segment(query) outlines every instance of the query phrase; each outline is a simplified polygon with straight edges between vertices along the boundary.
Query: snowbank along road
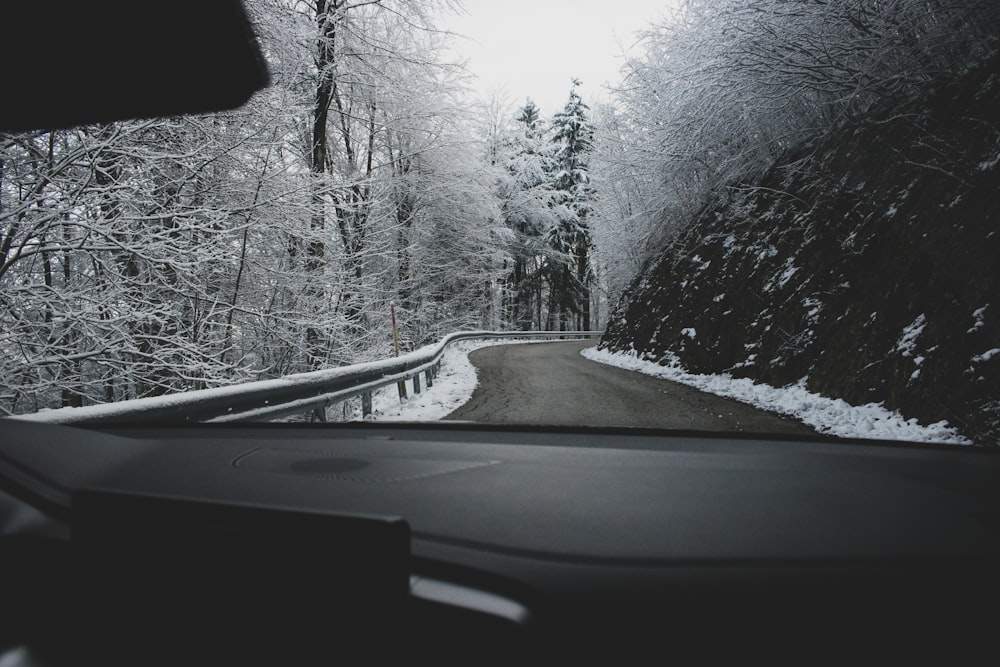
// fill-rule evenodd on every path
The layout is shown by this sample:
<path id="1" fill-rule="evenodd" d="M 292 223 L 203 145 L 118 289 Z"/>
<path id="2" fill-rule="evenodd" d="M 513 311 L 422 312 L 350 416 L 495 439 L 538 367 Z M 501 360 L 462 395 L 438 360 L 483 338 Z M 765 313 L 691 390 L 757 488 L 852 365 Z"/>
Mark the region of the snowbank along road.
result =
<path id="1" fill-rule="evenodd" d="M 580 350 L 595 345 L 592 340 L 493 346 L 474 351 L 469 358 L 478 369 L 479 383 L 469 401 L 446 417 L 450 420 L 541 425 L 617 426 L 710 431 L 742 431 L 764 433 L 816 434 L 809 426 L 730 399 L 723 398 L 676 383 L 590 361 L 580 356 Z"/>

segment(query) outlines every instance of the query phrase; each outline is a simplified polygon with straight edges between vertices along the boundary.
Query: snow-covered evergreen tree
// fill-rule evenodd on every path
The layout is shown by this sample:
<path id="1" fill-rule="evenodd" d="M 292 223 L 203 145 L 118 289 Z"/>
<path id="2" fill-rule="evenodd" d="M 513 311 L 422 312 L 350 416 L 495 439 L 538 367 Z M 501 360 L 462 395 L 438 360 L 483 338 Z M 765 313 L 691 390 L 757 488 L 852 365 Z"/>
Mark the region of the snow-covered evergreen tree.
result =
<path id="1" fill-rule="evenodd" d="M 529 139 L 536 139 L 541 135 L 540 111 L 534 101 L 529 97 L 519 113 L 517 120 L 523 127 L 524 136 Z"/>
<path id="2" fill-rule="evenodd" d="M 555 220 L 553 209 L 555 194 L 550 182 L 548 166 L 551 160 L 550 144 L 544 136 L 545 128 L 536 104 L 529 98 L 518 112 L 514 123 L 495 144 L 499 145 L 497 164 L 499 168 L 495 192 L 506 232 L 506 252 L 508 256 L 508 271 L 503 284 L 503 307 L 506 325 L 523 330 L 539 328 L 544 321 L 544 269 L 551 253 L 546 237 Z"/>
<path id="3" fill-rule="evenodd" d="M 592 210 L 593 193 L 588 173 L 588 157 L 593 147 L 594 131 L 588 116 L 589 109 L 575 89 L 581 82 L 574 79 L 567 103 L 553 118 L 551 141 L 554 149 L 550 165 L 552 186 L 559 194 L 557 201 L 562 204 L 556 223 L 549 233 L 549 244 L 563 260 L 550 266 L 548 279 L 551 285 L 548 328 L 567 328 L 569 314 L 577 316 L 574 326 L 586 330 L 590 329 L 590 286 L 592 279 L 590 253 L 593 246 L 587 218 Z"/>

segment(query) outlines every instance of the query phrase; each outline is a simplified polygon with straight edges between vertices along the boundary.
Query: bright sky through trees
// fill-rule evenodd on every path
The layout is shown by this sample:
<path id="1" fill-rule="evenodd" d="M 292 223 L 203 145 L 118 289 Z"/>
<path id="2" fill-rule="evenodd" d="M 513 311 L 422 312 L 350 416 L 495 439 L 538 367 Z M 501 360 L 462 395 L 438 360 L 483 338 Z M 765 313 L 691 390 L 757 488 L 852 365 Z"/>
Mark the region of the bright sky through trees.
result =
<path id="1" fill-rule="evenodd" d="M 475 76 L 474 90 L 480 97 L 487 98 L 495 91 L 503 90 L 513 103 L 521 104 L 528 95 L 537 102 L 544 117 L 554 113 L 565 103 L 574 78 L 581 79 L 580 93 L 586 102 L 605 97 L 603 87 L 619 80 L 618 70 L 622 63 L 622 52 L 631 48 L 636 40 L 634 33 L 666 13 L 675 4 L 672 0 L 505 0 L 462 0 L 467 13 L 442 19 L 442 26 L 467 38 L 457 40 L 461 54 L 469 59 L 468 67 Z"/>

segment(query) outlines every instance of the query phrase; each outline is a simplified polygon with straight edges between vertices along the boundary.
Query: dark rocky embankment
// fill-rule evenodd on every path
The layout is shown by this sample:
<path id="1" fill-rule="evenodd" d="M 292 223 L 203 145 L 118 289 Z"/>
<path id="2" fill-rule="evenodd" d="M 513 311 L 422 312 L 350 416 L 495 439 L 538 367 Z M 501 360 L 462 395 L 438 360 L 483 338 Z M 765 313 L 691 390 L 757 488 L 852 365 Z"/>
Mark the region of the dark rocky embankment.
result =
<path id="1" fill-rule="evenodd" d="M 727 201 L 707 209 L 632 281 L 611 319 L 601 346 L 618 351 L 633 350 L 662 364 L 674 357 L 691 373 L 729 373 L 780 387 L 802 381 L 809 390 L 857 404 L 878 402 L 924 424 L 945 420 L 978 444 L 1000 445 L 1000 122 L 1000 62 L 996 60 L 918 98 L 887 105 L 783 161 L 755 183 L 733 189 Z"/>

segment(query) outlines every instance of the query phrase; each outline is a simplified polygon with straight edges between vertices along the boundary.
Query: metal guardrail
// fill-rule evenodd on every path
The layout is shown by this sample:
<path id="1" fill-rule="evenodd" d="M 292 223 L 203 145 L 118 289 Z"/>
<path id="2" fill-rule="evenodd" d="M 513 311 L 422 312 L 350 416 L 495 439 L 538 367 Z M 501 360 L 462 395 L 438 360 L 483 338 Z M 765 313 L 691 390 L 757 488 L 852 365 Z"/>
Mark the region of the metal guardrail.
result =
<path id="1" fill-rule="evenodd" d="M 287 376 L 277 379 L 251 382 L 221 387 L 77 408 L 62 408 L 14 417 L 33 421 L 68 424 L 128 424 L 263 421 L 301 413 L 325 414 L 325 407 L 361 395 L 364 415 L 371 414 L 371 393 L 383 387 L 410 381 L 416 394 L 422 391 L 421 374 L 427 387 L 432 386 L 446 348 L 457 341 L 483 339 L 527 339 L 531 340 L 596 338 L 602 335 L 601 331 L 549 332 L 498 332 L 479 331 L 449 334 L 439 342 L 395 358 Z"/>

